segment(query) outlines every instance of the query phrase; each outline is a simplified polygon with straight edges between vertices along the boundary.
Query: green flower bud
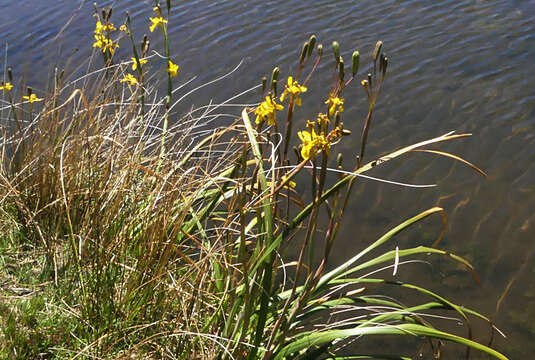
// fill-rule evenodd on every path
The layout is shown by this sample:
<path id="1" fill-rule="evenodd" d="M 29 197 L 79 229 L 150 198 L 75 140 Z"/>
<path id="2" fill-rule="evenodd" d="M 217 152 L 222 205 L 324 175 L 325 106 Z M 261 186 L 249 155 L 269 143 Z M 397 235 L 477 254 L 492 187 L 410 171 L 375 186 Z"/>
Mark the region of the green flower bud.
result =
<path id="1" fill-rule="evenodd" d="M 342 153 L 338 153 L 337 158 L 337 167 L 340 168 L 342 167 L 342 162 L 343 158 Z"/>
<path id="2" fill-rule="evenodd" d="M 360 55 L 358 51 L 354 51 L 352 57 L 352 76 L 354 76 L 358 73 Z"/>
<path id="3" fill-rule="evenodd" d="M 318 49 L 318 55 L 320 58 L 323 54 L 323 46 L 322 44 L 318 44 L 317 51 Z"/>
<path id="4" fill-rule="evenodd" d="M 375 49 L 373 55 L 373 59 L 374 63 L 376 61 L 379 54 L 381 50 L 383 43 L 382 41 L 378 41 L 376 44 Z"/>
<path id="5" fill-rule="evenodd" d="M 388 63 L 388 58 L 385 56 L 384 55 L 383 62 L 383 67 L 382 71 L 383 77 L 385 76 Z"/>
<path id="6" fill-rule="evenodd" d="M 267 81 L 267 77 L 265 76 L 263 77 L 262 78 L 262 93 L 264 93 L 266 89 Z"/>
<path id="7" fill-rule="evenodd" d="M 277 81 L 278 79 L 279 71 L 280 71 L 279 67 L 275 67 L 272 72 L 271 81 Z"/>
<path id="8" fill-rule="evenodd" d="M 10 83 L 13 83 L 13 81 L 12 68 L 10 67 L 8 67 L 7 72 L 8 72 L 8 76 Z"/>
<path id="9" fill-rule="evenodd" d="M 278 96 L 277 93 L 277 85 L 278 81 L 277 80 L 273 80 L 271 83 L 271 91 L 272 91 L 274 96 L 276 97 Z"/>
<path id="10" fill-rule="evenodd" d="M 307 42 L 306 41 L 303 45 L 303 46 L 300 57 L 300 62 L 301 64 L 304 60 L 308 52 L 309 43 Z"/>
<path id="11" fill-rule="evenodd" d="M 314 48 L 315 48 L 316 40 L 317 40 L 315 35 L 311 35 L 310 40 L 309 38 L 309 43 L 307 56 L 310 57 Z"/>
<path id="12" fill-rule="evenodd" d="M 342 57 L 340 55 L 338 65 L 339 78 L 341 82 L 342 81 L 344 80 L 344 62 Z"/>
<path id="13" fill-rule="evenodd" d="M 340 56 L 339 45 L 340 44 L 336 41 L 333 41 L 332 46 L 335 59 L 336 63 L 338 64 Z"/>
<path id="14" fill-rule="evenodd" d="M 372 74 L 370 73 L 369 72 L 367 76 L 368 78 L 368 84 L 371 89 L 372 87 Z"/>

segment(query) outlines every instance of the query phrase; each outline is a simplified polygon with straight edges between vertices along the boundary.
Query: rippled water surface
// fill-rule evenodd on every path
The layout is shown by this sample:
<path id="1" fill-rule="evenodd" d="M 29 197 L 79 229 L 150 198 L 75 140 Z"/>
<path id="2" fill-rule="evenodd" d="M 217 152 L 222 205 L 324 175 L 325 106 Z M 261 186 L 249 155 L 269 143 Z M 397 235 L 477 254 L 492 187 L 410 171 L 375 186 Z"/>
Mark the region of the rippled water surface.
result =
<path id="1" fill-rule="evenodd" d="M 225 84 L 200 93 L 192 102 L 202 104 L 210 99 L 223 100 L 254 85 L 275 66 L 279 64 L 283 77 L 295 70 L 299 46 L 314 32 L 324 45 L 338 39 L 345 58 L 358 48 L 366 64 L 376 40 L 383 40 L 390 61 L 389 75 L 377 106 L 368 151 L 370 156 L 453 130 L 473 133 L 473 137 L 441 147 L 475 163 L 487 172 L 488 178 L 484 180 L 464 165 L 426 154 L 417 154 L 378 170 L 372 175 L 413 183 L 436 182 L 440 187 L 429 189 L 409 189 L 366 181 L 359 182 L 345 222 L 336 261 L 340 261 L 405 218 L 436 204 L 444 207 L 448 215 L 448 232 L 441 245 L 473 261 L 481 279 L 481 285 L 475 284 L 470 275 L 448 262 L 440 261 L 431 267 L 424 265 L 406 268 L 413 281 L 426 284 L 460 303 L 472 306 L 491 316 L 509 338 L 495 344 L 512 358 L 530 358 L 535 351 L 535 98 L 535 1 L 504 0 L 498 1 L 373 1 L 333 0 L 323 1 L 198 0 L 175 2 L 170 27 L 173 57 L 180 64 L 182 81 L 198 74 L 200 83 L 228 72 L 244 59 L 244 64 Z M 44 85 L 42 64 L 70 62 L 72 69 L 86 60 L 91 52 L 93 23 L 91 3 L 83 4 L 73 0 L 36 0 L 14 1 L 0 0 L 0 46 L 8 45 L 8 62 L 17 74 L 24 73 L 27 81 Z M 129 10 L 138 37 L 146 31 L 153 1 L 119 0 L 114 2 L 96 1 L 100 6 L 114 4 L 114 21 L 121 24 L 124 11 Z M 344 116 L 346 126 L 359 134 L 366 109 L 363 90 L 356 84 L 345 91 L 347 107 Z M 440 230 L 440 223 L 431 221 L 399 238 L 400 245 L 430 244 Z M 300 107 L 298 115 L 303 120 L 320 109 L 322 81 L 320 76 L 307 95 L 305 104 L 319 104 Z M 347 141 L 340 147 L 348 158 L 356 154 L 358 142 Z M 488 341 L 486 329 L 482 327 L 478 340 Z M 332 66 L 329 50 L 323 67 Z M 127 56 L 128 48 L 119 48 L 118 56 Z M 163 45 L 154 39 L 151 48 L 161 49 Z M 501 306 L 496 314 L 497 302 L 502 295 Z"/>

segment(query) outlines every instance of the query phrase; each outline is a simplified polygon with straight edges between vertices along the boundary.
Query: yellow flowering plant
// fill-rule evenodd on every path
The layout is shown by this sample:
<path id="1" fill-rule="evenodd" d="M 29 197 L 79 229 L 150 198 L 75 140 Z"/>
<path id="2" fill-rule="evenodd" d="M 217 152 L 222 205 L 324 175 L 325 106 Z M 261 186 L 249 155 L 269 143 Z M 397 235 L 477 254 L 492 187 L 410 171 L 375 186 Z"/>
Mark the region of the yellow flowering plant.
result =
<path id="1" fill-rule="evenodd" d="M 343 106 L 344 102 L 344 99 L 337 96 L 335 96 L 331 95 L 324 103 L 329 105 L 329 110 L 328 112 L 331 117 L 334 115 L 335 111 L 341 112 L 345 111 Z"/>
<path id="2" fill-rule="evenodd" d="M 9 82 L 5 82 L 1 87 L 0 85 L 0 90 L 5 90 L 3 91 L 9 92 L 13 87 L 13 85 Z"/>
<path id="3" fill-rule="evenodd" d="M 307 87 L 300 85 L 297 80 L 293 80 L 293 76 L 289 76 L 287 80 L 287 85 L 286 83 L 285 88 L 280 98 L 280 101 L 283 102 L 286 96 L 289 94 L 291 95 L 291 98 L 295 99 L 295 104 L 299 106 L 301 106 L 302 101 L 301 100 L 300 94 L 305 92 L 307 91 Z"/>
<path id="4" fill-rule="evenodd" d="M 133 75 L 128 73 L 127 75 L 120 80 L 120 82 L 128 82 L 130 86 L 131 85 L 136 85 L 138 84 L 138 80 Z"/>
<path id="5" fill-rule="evenodd" d="M 23 99 L 28 101 L 31 104 L 35 102 L 39 102 L 43 100 L 43 98 L 39 98 L 33 93 L 31 93 L 31 94 L 27 96 L 23 96 Z"/>
<path id="6" fill-rule="evenodd" d="M 256 118 L 255 122 L 260 125 L 264 119 L 267 120 L 267 125 L 276 125 L 276 111 L 281 111 L 284 107 L 280 104 L 279 104 L 273 99 L 271 95 L 267 95 L 262 103 L 258 106 L 257 106 L 255 110 Z"/>
<path id="7" fill-rule="evenodd" d="M 134 71 L 138 68 L 138 64 L 136 59 L 135 57 L 131 57 L 132 62 L 133 62 L 131 67 L 132 71 Z M 143 65 L 147 63 L 149 61 L 146 59 L 139 59 L 140 66 L 141 65 Z"/>
<path id="8" fill-rule="evenodd" d="M 421 247 L 386 252 L 370 261 L 368 253 L 405 228 L 438 211 L 434 208 L 405 222 L 338 267 L 329 257 L 355 180 L 361 174 L 416 148 L 464 136 L 448 135 L 398 150 L 365 164 L 363 150 L 347 172 L 338 153 L 336 168 L 332 154 L 343 135 L 349 135 L 343 124 L 344 100 L 342 93 L 353 78 L 344 79 L 344 65 L 336 42 L 333 81 L 322 99 L 299 108 L 311 76 L 322 58 L 323 47 L 313 35 L 303 46 L 296 71 L 282 83 L 282 93 L 277 91 L 279 67 L 274 68 L 269 88 L 265 76 L 258 105 L 244 108 L 239 122 L 215 125 L 213 120 L 229 112 L 215 113 L 218 103 L 193 109 L 179 117 L 180 100 L 172 103 L 173 81 L 180 67 L 171 61 L 167 28 L 157 0 L 149 30 L 164 38 L 165 51 L 158 74 L 167 77 L 168 92 L 165 103 L 156 97 L 145 105 L 143 96 L 156 93 L 148 75 L 149 34 L 138 46 L 130 30 L 130 17 L 120 28 L 130 40 L 132 53 L 116 66 L 109 66 L 118 44 L 109 37 L 116 29 L 110 21 L 111 11 L 105 11 L 94 26 L 95 46 L 106 60 L 102 77 L 85 88 L 61 87 L 61 76 L 57 76 L 37 118 L 32 115 L 32 104 L 41 100 L 29 88 L 22 105 L 12 101 L 12 75 L 0 86 L 9 100 L 16 126 L 4 126 L 4 138 L 8 140 L 8 166 L 2 166 L 3 198 L 13 200 L 14 219 L 27 217 L 21 241 L 29 234 L 30 247 L 44 263 L 46 293 L 62 290 L 49 298 L 69 310 L 52 313 L 54 323 L 62 312 L 75 324 L 67 331 L 53 329 L 53 336 L 43 336 L 47 343 L 37 345 L 37 354 L 23 354 L 24 359 L 38 357 L 50 343 L 55 349 L 69 346 L 70 353 L 107 359 L 135 355 L 141 358 L 211 359 L 274 360 L 334 358 L 333 340 L 350 340 L 352 335 L 401 334 L 447 337 L 422 320 L 422 311 L 456 311 L 462 320 L 468 310 L 436 297 L 416 310 L 374 292 L 382 280 L 378 269 L 413 255 L 442 254 L 438 249 Z M 370 74 L 365 87 L 370 100 L 376 98 L 386 70 L 386 60 L 375 54 L 382 62 L 378 74 Z M 314 120 L 305 122 L 302 112 L 323 109 Z M 373 109 L 370 105 L 361 142 L 363 149 Z M 286 99 L 286 126 L 277 119 Z M 289 248 L 297 249 L 296 261 L 287 258 Z M 356 51 L 351 74 L 356 75 L 359 57 Z M 291 131 L 294 123 L 305 124 L 300 131 Z M 315 63 L 307 65 L 315 48 L 317 52 Z M 25 249 L 16 242 L 16 258 Z M 214 336 L 225 340 L 223 346 L 212 341 Z M 56 260 L 60 261 L 61 271 L 55 271 Z M 352 318 L 342 318 L 348 308 Z M 292 267 L 288 282 L 285 270 Z"/>
<path id="9" fill-rule="evenodd" d="M 168 68 L 167 70 L 171 77 L 176 77 L 178 74 L 179 65 L 175 64 L 170 60 L 168 62 Z"/>
<path id="10" fill-rule="evenodd" d="M 151 22 L 150 28 L 150 32 L 152 32 L 154 31 L 156 27 L 164 28 L 164 25 L 168 23 L 168 20 L 165 19 L 161 16 L 157 16 L 155 17 L 150 17 L 149 19 Z"/>

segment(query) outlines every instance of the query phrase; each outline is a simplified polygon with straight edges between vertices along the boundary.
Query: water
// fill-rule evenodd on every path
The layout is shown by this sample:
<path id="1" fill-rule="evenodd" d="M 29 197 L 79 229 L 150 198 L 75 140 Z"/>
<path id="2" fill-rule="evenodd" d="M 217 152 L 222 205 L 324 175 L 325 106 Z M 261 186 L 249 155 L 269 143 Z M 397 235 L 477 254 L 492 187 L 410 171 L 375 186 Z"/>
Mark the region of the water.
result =
<path id="1" fill-rule="evenodd" d="M 441 246 L 471 260 L 480 275 L 481 285 L 475 284 L 471 277 L 450 262 L 440 261 L 432 267 L 406 268 L 412 282 L 426 284 L 448 297 L 489 314 L 508 336 L 508 340 L 499 340 L 496 345 L 512 358 L 527 358 L 535 352 L 535 245 L 534 241 L 535 200 L 535 2 L 507 0 L 483 1 L 372 1 L 332 0 L 303 2 L 295 1 L 226 0 L 222 1 L 197 0 L 179 3 L 175 1 L 170 30 L 173 58 L 181 65 L 180 78 L 184 80 L 198 74 L 200 83 L 224 74 L 245 58 L 245 65 L 224 85 L 201 93 L 191 101 L 199 105 L 211 98 L 222 100 L 254 85 L 276 65 L 280 65 L 282 78 L 295 71 L 300 45 L 314 32 L 325 46 L 326 60 L 322 66 L 331 66 L 330 42 L 338 40 L 347 63 L 353 50 L 359 49 L 366 64 L 376 40 L 383 40 L 390 61 L 388 78 L 377 106 L 369 141 L 368 156 L 372 156 L 453 130 L 474 133 L 471 138 L 444 145 L 440 148 L 462 155 L 486 171 L 489 177 L 484 180 L 464 165 L 426 154 L 415 154 L 376 170 L 371 175 L 413 183 L 436 182 L 440 187 L 431 189 L 407 189 L 365 181 L 360 182 L 352 200 L 340 240 L 342 251 L 333 255 L 338 262 L 404 219 L 438 203 L 445 208 L 448 216 L 447 234 Z M 83 62 L 91 52 L 93 26 L 92 5 L 69 0 L 32 0 L 15 2 L 0 0 L 0 45 L 9 44 L 8 63 L 14 66 L 16 77 L 23 71 L 28 82 L 43 86 L 41 65 L 51 60 L 63 63 L 71 54 L 71 69 Z M 122 0 L 114 2 L 114 23 L 121 23 L 123 11 L 129 10 L 138 37 L 147 32 L 153 1 Z M 364 92 L 356 84 L 345 91 L 347 107 L 344 116 L 346 126 L 358 134 L 365 114 Z M 431 220 L 398 239 L 400 246 L 432 243 L 440 228 L 440 222 Z M 297 114 L 302 121 L 319 110 L 322 92 L 313 90 L 323 85 L 321 77 L 306 95 L 305 106 Z M 348 158 L 357 152 L 358 142 L 347 141 L 338 147 Z M 162 44 L 152 35 L 152 49 L 162 49 Z M 124 42 L 117 55 L 127 57 L 128 47 Z M 56 36 L 72 16 L 72 20 L 64 32 Z M 496 314 L 497 301 L 503 294 L 500 309 Z M 483 331 L 478 340 L 486 341 L 487 332 Z M 112 1 L 98 1 L 99 6 L 110 5 Z"/>

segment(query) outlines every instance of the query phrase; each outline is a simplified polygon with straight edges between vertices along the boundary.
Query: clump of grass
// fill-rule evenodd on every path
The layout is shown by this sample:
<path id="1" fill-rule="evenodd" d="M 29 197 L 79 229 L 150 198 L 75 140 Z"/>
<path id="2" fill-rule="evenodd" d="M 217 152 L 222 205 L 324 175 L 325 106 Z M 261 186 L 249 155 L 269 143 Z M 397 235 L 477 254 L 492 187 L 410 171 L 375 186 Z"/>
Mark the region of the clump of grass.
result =
<path id="1" fill-rule="evenodd" d="M 52 90 L 39 99 L 31 89 L 23 99 L 5 82 L 2 87 L 9 97 L 3 111 L 2 150 L 0 186 L 0 225 L 3 230 L 1 262 L 7 281 L 2 284 L 2 344 L 0 355 L 19 358 L 93 358 L 248 359 L 383 358 L 364 349 L 354 356 L 338 357 L 333 354 L 351 339 L 375 335 L 422 336 L 436 357 L 448 340 L 505 359 L 501 353 L 467 338 L 436 329 L 431 313 L 446 310 L 470 328 L 469 316 L 491 322 L 475 311 L 456 304 L 418 285 L 391 281 L 385 272 L 397 272 L 408 259 L 424 254 L 442 255 L 473 269 L 466 260 L 437 248 L 440 238 L 431 246 L 388 249 L 382 254 L 369 256 L 400 232 L 428 216 L 445 215 L 443 209 L 435 207 L 409 217 L 339 266 L 328 262 L 355 180 L 386 162 L 415 150 L 448 156 L 479 169 L 457 156 L 425 147 L 462 138 L 470 134 L 447 134 L 408 146 L 371 161 L 364 160 L 375 104 L 387 75 L 388 59 L 384 54 L 382 41 L 376 44 L 369 69 L 360 83 L 370 103 L 362 130 L 360 150 L 350 170 L 344 170 L 341 155 L 335 156 L 335 146 L 351 134 L 343 125 L 344 92 L 360 75 L 360 52 L 353 52 L 350 72 L 342 59 L 338 42 L 333 43 L 333 86 L 326 91 L 324 111 L 298 131 L 300 106 L 308 106 L 307 87 L 324 56 L 323 47 L 313 35 L 302 47 L 296 73 L 279 82 L 279 68 L 275 68 L 269 81 L 264 77 L 262 101 L 233 116 L 227 127 L 212 127 L 213 120 L 227 115 L 218 111 L 232 103 L 212 104 L 177 115 L 180 99 L 173 101 L 173 80 L 179 69 L 172 60 L 166 23 L 172 6 L 168 0 L 165 10 L 156 1 L 150 30 L 164 37 L 167 86 L 167 96 L 158 98 L 155 85 L 149 84 L 152 58 L 147 37 L 138 50 L 130 29 L 130 18 L 118 29 L 111 23 L 112 9 L 96 12 L 95 47 L 105 66 L 78 80 L 66 81 L 62 72 L 55 73 Z M 376 291 L 378 284 L 417 293 L 419 304 L 405 305 Z M 121 34 L 128 39 L 133 55 L 129 62 L 116 59 Z M 285 253 L 291 242 L 298 243 L 297 257 L 292 261 Z M 309 184 L 298 183 L 302 173 L 308 174 Z M 321 219 L 327 224 L 324 230 L 317 225 Z M 28 258 L 29 267 L 19 261 Z"/>

